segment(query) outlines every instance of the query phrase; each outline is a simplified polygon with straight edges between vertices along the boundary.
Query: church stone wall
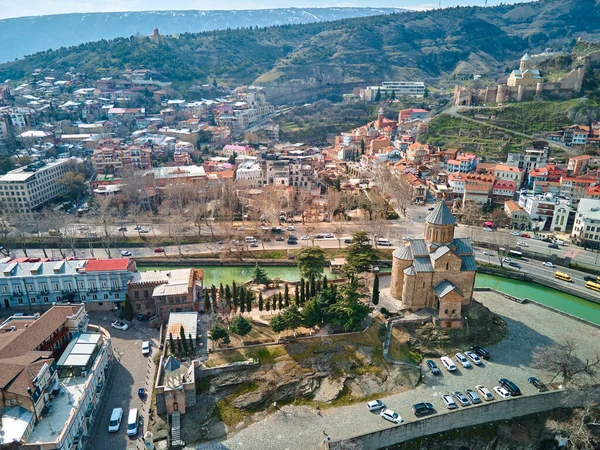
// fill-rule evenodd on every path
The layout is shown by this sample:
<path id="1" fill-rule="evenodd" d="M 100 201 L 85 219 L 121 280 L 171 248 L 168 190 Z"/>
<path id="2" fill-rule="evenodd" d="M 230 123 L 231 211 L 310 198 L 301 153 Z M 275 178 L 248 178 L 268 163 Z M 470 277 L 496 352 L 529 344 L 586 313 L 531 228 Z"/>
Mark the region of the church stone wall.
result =
<path id="1" fill-rule="evenodd" d="M 400 260 L 394 257 L 392 264 L 392 271 L 390 285 L 390 293 L 394 298 L 398 299 L 402 299 L 403 286 L 405 277 L 404 274 L 404 270 L 412 265 L 412 261 L 406 260 Z"/>

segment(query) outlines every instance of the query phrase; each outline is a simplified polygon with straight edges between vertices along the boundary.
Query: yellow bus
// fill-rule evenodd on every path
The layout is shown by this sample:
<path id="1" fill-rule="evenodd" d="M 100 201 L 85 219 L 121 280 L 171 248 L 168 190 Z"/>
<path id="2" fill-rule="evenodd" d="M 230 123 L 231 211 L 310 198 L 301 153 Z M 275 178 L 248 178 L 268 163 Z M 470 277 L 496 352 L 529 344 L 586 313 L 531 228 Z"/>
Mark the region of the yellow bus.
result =
<path id="1" fill-rule="evenodd" d="M 556 273 L 555 271 L 554 277 L 564 281 L 572 282 L 573 281 L 571 277 L 567 274 L 557 271 Z"/>
<path id="2" fill-rule="evenodd" d="M 594 283 L 596 282 L 587 281 L 585 287 L 595 291 L 600 292 L 600 283 Z"/>

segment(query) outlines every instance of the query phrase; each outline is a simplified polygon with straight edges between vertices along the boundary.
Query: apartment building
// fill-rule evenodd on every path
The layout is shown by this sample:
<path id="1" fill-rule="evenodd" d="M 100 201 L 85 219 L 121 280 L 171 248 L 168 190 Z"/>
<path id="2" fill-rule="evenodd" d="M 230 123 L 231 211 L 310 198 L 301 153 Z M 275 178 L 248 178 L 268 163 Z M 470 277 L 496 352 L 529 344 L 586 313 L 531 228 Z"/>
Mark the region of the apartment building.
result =
<path id="1" fill-rule="evenodd" d="M 313 167 L 302 160 L 295 160 L 290 162 L 289 169 L 290 167 L 289 184 L 290 186 L 299 187 L 309 190 L 311 190 L 318 185 L 317 178 Z"/>
<path id="2" fill-rule="evenodd" d="M 563 176 L 560 180 L 560 194 L 571 198 L 576 201 L 584 197 L 586 193 L 586 189 L 594 186 L 599 183 L 595 178 L 575 177 L 569 177 Z"/>
<path id="3" fill-rule="evenodd" d="M 112 147 L 104 147 L 94 150 L 92 160 L 95 172 L 102 174 L 118 174 L 123 169 L 139 170 L 152 168 L 152 161 L 151 157 L 152 151 L 150 148 L 144 148 L 136 146 L 132 146 L 124 149 Z"/>
<path id="4" fill-rule="evenodd" d="M 236 181 L 240 187 L 259 188 L 263 186 L 263 171 L 259 163 L 258 163 L 253 160 L 246 160 L 237 168 L 236 173 Z"/>
<path id="5" fill-rule="evenodd" d="M 521 187 L 524 179 L 524 172 L 516 166 L 512 166 L 504 164 L 497 164 L 494 169 L 493 174 L 497 179 L 507 181 L 511 181 L 516 183 L 517 189 Z"/>
<path id="6" fill-rule="evenodd" d="M 365 89 L 360 89 L 360 97 L 367 101 L 373 101 L 379 91 L 382 96 L 394 94 L 396 97 L 403 96 L 411 96 L 422 97 L 425 92 L 425 84 L 422 82 L 396 81 L 390 81 L 388 82 L 384 82 L 379 86 L 370 86 Z"/>
<path id="7" fill-rule="evenodd" d="M 475 171 L 476 168 L 479 161 L 478 157 L 475 154 L 469 153 L 457 155 L 456 159 L 451 159 L 446 162 L 446 168 L 448 172 L 453 173 L 459 172 L 462 173 L 469 173 Z"/>
<path id="8" fill-rule="evenodd" d="M 545 146 L 543 150 L 533 149 L 527 149 L 523 152 L 515 153 L 508 153 L 506 165 L 517 167 L 521 170 L 527 173 L 536 168 L 545 166 L 548 162 L 549 148 Z"/>
<path id="9" fill-rule="evenodd" d="M 569 201 L 550 194 L 545 195 L 521 195 L 518 203 L 529 216 L 531 229 L 537 231 L 565 231 L 567 227 L 569 216 L 571 209 Z"/>
<path id="10" fill-rule="evenodd" d="M 588 169 L 590 163 L 590 159 L 591 159 L 590 155 L 579 155 L 581 156 L 570 157 L 568 161 L 567 170 L 567 174 L 570 176 L 577 177 L 582 175 L 586 173 Z"/>
<path id="11" fill-rule="evenodd" d="M 578 244 L 588 248 L 600 249 L 600 200 L 584 198 L 579 203 L 575 217 L 575 220 L 571 236 Z"/>
<path id="12" fill-rule="evenodd" d="M 67 189 L 65 184 L 60 183 L 67 171 L 67 163 L 69 159 L 41 161 L 15 169 L 0 177 L 0 211 L 4 214 L 30 214 L 36 209 L 55 198 L 65 194 Z"/>
<path id="13" fill-rule="evenodd" d="M 105 390 L 108 367 L 114 358 L 109 333 L 100 327 L 89 325 L 84 305 L 53 306 L 41 316 L 11 317 L 0 325 L 0 392 L 2 396 L 1 427 L 2 431 L 1 443 L 20 442 L 21 448 L 30 449 L 81 449 L 89 436 L 100 399 Z"/>
<path id="14" fill-rule="evenodd" d="M 57 302 L 83 302 L 89 310 L 111 310 L 123 302 L 127 291 L 127 284 L 136 269 L 135 260 L 127 258 L 123 259 L 39 261 L 28 259 L 24 262 L 11 262 L 0 264 L 0 309 L 5 308 L 36 310 L 42 310 Z"/>

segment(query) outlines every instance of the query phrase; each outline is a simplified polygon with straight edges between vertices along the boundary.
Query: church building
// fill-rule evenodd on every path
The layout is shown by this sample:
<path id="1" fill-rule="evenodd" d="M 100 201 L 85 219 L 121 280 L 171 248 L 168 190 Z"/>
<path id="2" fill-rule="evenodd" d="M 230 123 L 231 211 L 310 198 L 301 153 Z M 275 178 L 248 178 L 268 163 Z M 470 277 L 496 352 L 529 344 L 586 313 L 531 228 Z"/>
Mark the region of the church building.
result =
<path id="1" fill-rule="evenodd" d="M 402 302 L 402 308 L 415 311 L 426 308 L 433 309 L 437 315 L 436 321 L 442 327 L 459 327 L 463 326 L 462 307 L 471 304 L 477 269 L 472 247 L 469 238 L 454 238 L 456 220 L 444 202 L 440 202 L 426 219 L 424 238 L 409 239 L 404 246 L 394 251 L 390 291 L 391 295 Z"/>
<path id="2" fill-rule="evenodd" d="M 509 76 L 507 82 L 507 86 L 536 86 L 538 82 L 543 81 L 539 70 L 531 68 L 531 58 L 527 52 L 520 60 L 520 66 L 518 70 L 513 70 Z"/>

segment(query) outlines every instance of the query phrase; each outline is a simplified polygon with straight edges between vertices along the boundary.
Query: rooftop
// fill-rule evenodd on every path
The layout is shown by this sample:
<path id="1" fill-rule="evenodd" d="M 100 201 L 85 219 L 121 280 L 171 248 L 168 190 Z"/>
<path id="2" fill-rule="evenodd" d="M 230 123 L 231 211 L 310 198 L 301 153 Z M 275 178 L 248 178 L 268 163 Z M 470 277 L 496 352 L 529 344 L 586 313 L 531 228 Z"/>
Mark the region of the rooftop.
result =
<path id="1" fill-rule="evenodd" d="M 195 340 L 197 336 L 197 332 L 198 312 L 170 312 L 169 318 L 166 331 L 166 335 L 172 334 L 173 338 L 177 340 L 180 335 L 180 328 L 183 326 L 186 338 L 191 334 L 193 340 Z"/>
<path id="2" fill-rule="evenodd" d="M 456 224 L 456 220 L 444 202 L 439 202 L 434 209 L 427 217 L 425 222 L 436 225 L 452 225 Z"/>
<path id="3" fill-rule="evenodd" d="M 36 173 L 46 171 L 62 164 L 66 163 L 70 159 L 57 159 L 59 160 L 50 161 L 41 167 L 40 167 L 35 171 L 30 171 L 26 170 L 29 166 L 21 167 L 10 171 L 4 175 L 0 176 L 0 183 L 5 182 L 18 182 L 25 181 L 31 178 L 35 177 Z"/>
<path id="4" fill-rule="evenodd" d="M 588 220 L 600 220 L 600 199 L 587 199 L 583 198 L 585 199 L 580 200 L 577 211 L 578 215 L 579 215 Z"/>

